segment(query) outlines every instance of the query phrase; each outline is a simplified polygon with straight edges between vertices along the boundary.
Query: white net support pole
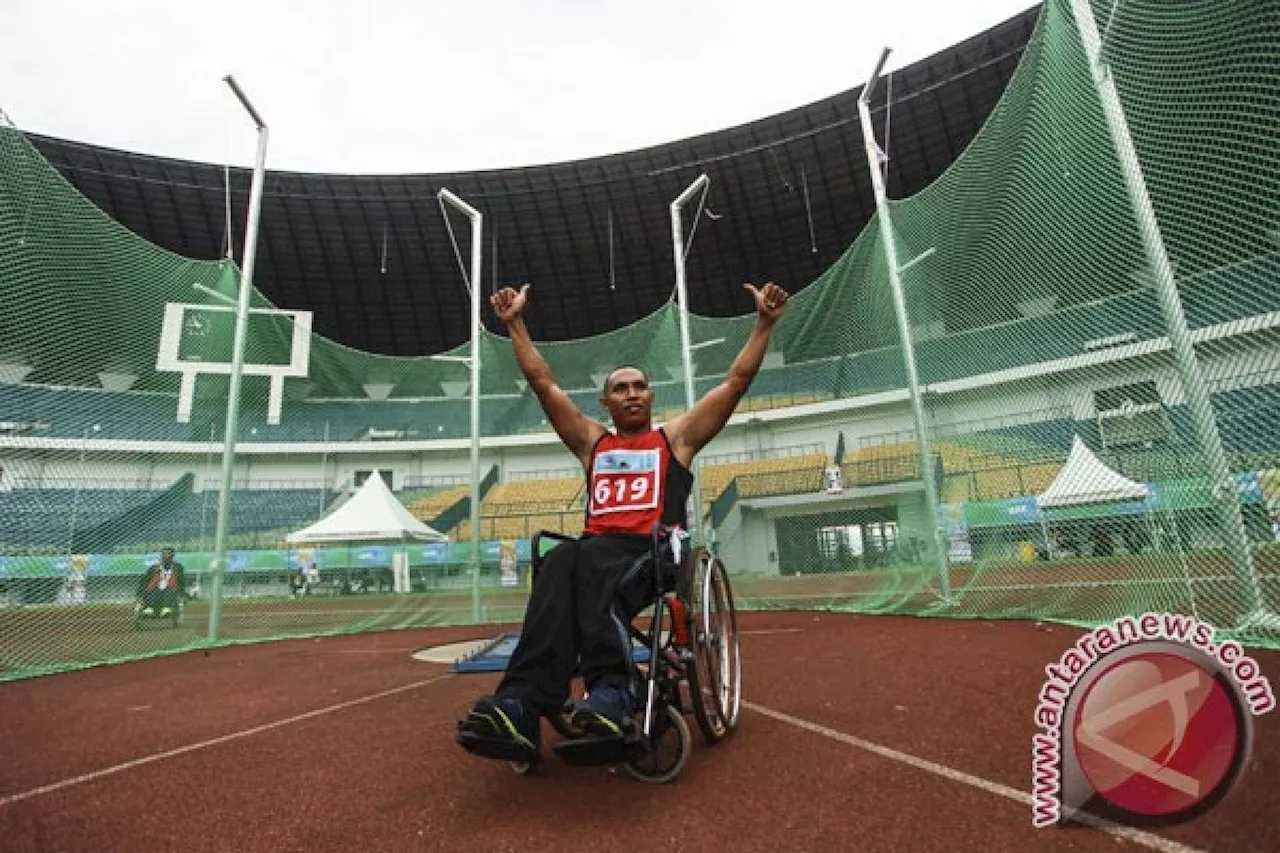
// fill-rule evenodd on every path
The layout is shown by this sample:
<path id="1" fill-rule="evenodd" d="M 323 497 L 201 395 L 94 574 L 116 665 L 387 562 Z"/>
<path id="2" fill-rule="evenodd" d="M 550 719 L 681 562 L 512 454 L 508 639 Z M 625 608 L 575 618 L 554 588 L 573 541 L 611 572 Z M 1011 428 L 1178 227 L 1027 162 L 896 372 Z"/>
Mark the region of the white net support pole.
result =
<path id="1" fill-rule="evenodd" d="M 224 79 L 255 124 L 258 132 L 258 140 L 252 180 L 234 327 L 232 361 L 230 369 L 220 484 L 215 525 L 214 553 L 210 569 L 211 581 L 208 640 L 217 641 L 220 630 L 223 577 L 226 566 L 226 541 L 229 523 L 231 492 L 238 425 L 240 395 L 248 317 L 265 171 L 265 164 L 269 133 L 267 126 L 232 76 L 227 75 Z"/>
<path id="2" fill-rule="evenodd" d="M 1212 499 L 1218 512 L 1225 541 L 1248 611 L 1246 618 L 1265 622 L 1271 625 L 1280 624 L 1280 618 L 1266 611 L 1251 552 L 1241 506 L 1201 369 L 1193 345 L 1171 263 L 1122 104 L 1110 70 L 1102 57 L 1102 39 L 1088 0 L 1071 0 L 1072 12 L 1122 172 L 1139 231 L 1150 274 L 1202 453 L 1209 468 Z"/>
<path id="3" fill-rule="evenodd" d="M 678 317 L 685 390 L 686 410 L 692 409 L 695 403 L 694 370 L 690 340 L 686 268 L 685 261 L 686 254 L 682 223 L 682 209 L 700 191 L 705 191 L 711 181 L 705 172 L 692 182 L 670 205 L 670 209 L 678 307 Z M 692 509 L 690 534 L 694 545 L 702 541 L 703 520 L 702 515 L 701 486 L 696 459 L 693 466 L 694 481 L 691 492 Z"/>
<path id="4" fill-rule="evenodd" d="M 472 620 L 477 623 L 481 621 L 480 583 L 481 567 L 480 538 L 480 472 L 479 451 L 480 429 L 479 419 L 480 399 L 480 370 L 481 314 L 480 291 L 482 256 L 482 237 L 483 217 L 479 211 L 447 189 L 443 188 L 438 192 L 438 200 L 462 212 L 469 220 L 471 227 L 471 259 L 468 286 L 471 303 L 471 353 L 469 358 L 470 378 L 470 443 L 471 493 L 470 514 L 471 530 Z"/>
<path id="5" fill-rule="evenodd" d="M 901 273 L 921 259 L 913 259 L 903 266 L 898 263 L 896 239 L 889 210 L 881 166 L 885 155 L 877 145 L 868 102 L 891 50 L 885 47 L 857 102 L 867 160 L 873 187 L 880 228 L 881 244 L 884 248 L 896 318 L 899 331 L 920 460 L 920 470 L 925 492 L 927 523 L 930 527 L 939 581 L 939 594 L 944 601 L 951 598 L 947 540 L 942 531 L 937 483 L 935 478 L 931 443 L 923 405 L 914 348 L 914 343 L 901 280 Z"/>

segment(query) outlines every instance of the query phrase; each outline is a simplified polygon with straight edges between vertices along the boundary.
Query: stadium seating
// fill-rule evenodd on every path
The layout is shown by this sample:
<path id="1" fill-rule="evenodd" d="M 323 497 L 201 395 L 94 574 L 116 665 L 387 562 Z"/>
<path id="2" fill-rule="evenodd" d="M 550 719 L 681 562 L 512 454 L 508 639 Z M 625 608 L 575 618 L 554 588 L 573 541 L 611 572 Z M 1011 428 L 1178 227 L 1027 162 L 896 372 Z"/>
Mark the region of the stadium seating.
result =
<path id="1" fill-rule="evenodd" d="M 581 504 L 584 488 L 584 479 L 580 476 L 563 478 L 520 480 L 496 484 L 487 497 L 484 504 L 489 506 L 516 505 L 546 505 L 554 511 Z"/>
<path id="2" fill-rule="evenodd" d="M 87 488 L 26 488 L 0 492 L 0 546 L 19 548 L 46 546 L 68 547 L 77 531 L 89 530 L 118 515 L 145 504 L 160 492 L 144 489 Z"/>
<path id="3" fill-rule="evenodd" d="M 504 539 L 527 538 L 542 528 L 575 535 L 582 530 L 585 497 L 583 477 L 575 476 L 554 479 L 522 480 L 495 485 L 481 505 L 480 533 L 482 539 Z M 709 511 L 711 503 L 733 480 L 738 479 L 741 497 L 815 492 L 821 489 L 823 468 L 828 460 L 824 453 L 808 454 L 705 464 L 701 467 L 703 512 Z M 470 521 L 464 520 L 449 532 L 452 538 L 465 541 L 471 537 Z"/>
<path id="4" fill-rule="evenodd" d="M 1280 426 L 1275 416 L 1280 409 L 1280 382 L 1224 391 L 1214 395 L 1213 403 L 1224 445 L 1230 452 L 1280 452 Z"/>
<path id="5" fill-rule="evenodd" d="M 1143 340 L 1160 334 L 1158 315 L 1149 291 L 1139 290 L 1101 302 L 991 327 L 971 330 L 916 344 L 921 380 L 930 384 L 1084 353 L 1086 342 L 1130 331 Z M 220 440 L 225 420 L 225 400 L 197 395 L 189 423 L 176 423 L 177 397 L 175 393 L 20 385 L 0 385 L 0 427 L 10 434 L 42 437 L 187 441 Z M 285 400 L 280 424 L 268 425 L 260 394 L 245 399 L 239 425 L 241 440 L 290 442 L 458 439 L 470 435 L 470 404 L 467 398 Z M 737 411 L 751 412 L 902 388 L 906 385 L 901 353 L 896 346 L 761 370 Z M 481 432 L 487 436 L 549 431 L 545 417 L 533 394 L 488 395 L 481 400 Z M 988 431 L 1055 447 L 1069 446 L 1071 435 L 1089 426 L 1062 419 Z M 1228 421 L 1235 411 L 1273 408 L 1279 394 L 1274 384 L 1215 394 L 1220 412 Z M 686 408 L 683 384 L 674 380 L 654 381 L 656 421 L 665 421 Z M 1260 435 L 1244 426 L 1227 425 L 1227 443 L 1246 450 L 1277 446 L 1277 436 Z M 577 406 L 591 417 L 601 417 L 598 388 L 569 391 Z M 1191 440 L 1193 433 L 1185 414 L 1170 406 L 1171 417 L 1180 440 Z M 695 393 L 703 394 L 723 378 L 712 376 L 697 378 Z"/>
<path id="6" fill-rule="evenodd" d="M 402 495 L 401 499 L 410 513 L 420 520 L 430 525 L 443 511 L 460 500 L 469 496 L 471 492 L 471 485 L 464 484 L 455 486 L 428 489 L 416 495 Z"/>
<path id="7" fill-rule="evenodd" d="M 972 500 L 992 500 L 1042 492 L 1052 481 L 1066 456 L 1066 449 L 1031 441 L 1018 435 L 996 430 L 956 436 L 934 441 L 932 447 L 935 459 L 941 464 L 942 485 L 940 499 L 945 503 L 957 503 Z M 918 448 L 914 442 L 898 442 L 864 447 L 852 453 L 842 466 L 846 485 L 871 485 L 919 478 Z"/>
<path id="8" fill-rule="evenodd" d="M 304 489 L 283 488 L 266 490 L 234 490 L 231 498 L 228 531 L 242 541 L 246 540 L 260 544 L 275 544 L 291 531 L 312 522 L 322 515 L 335 495 L 314 488 Z M 135 544 L 170 542 L 213 544 L 218 500 L 218 491 L 210 489 L 201 492 L 186 493 L 167 507 L 158 508 L 135 526 L 130 543 Z M 249 534 L 264 534 L 269 532 L 274 535 L 254 537 Z"/>
<path id="9" fill-rule="evenodd" d="M 968 499 L 973 500 L 985 501 L 1040 494 L 1050 485 L 1061 470 L 1062 463 L 1044 463 L 1022 464 L 1011 467 L 970 471 L 972 488 Z"/>
<path id="10" fill-rule="evenodd" d="M 939 497 L 940 501 L 945 504 L 960 504 L 974 500 L 972 476 L 968 471 L 960 474 L 945 475 Z"/>
<path id="11" fill-rule="evenodd" d="M 833 397 L 841 398 L 905 388 L 907 384 L 905 367 L 900 348 L 896 346 L 848 354 L 838 360 Z"/>
<path id="12" fill-rule="evenodd" d="M 175 394 L 0 384 L 0 420 L 10 435 L 78 439 L 207 440 L 220 435 L 223 415 L 220 399 L 197 398 L 190 424 L 177 424 Z M 1040 492 L 1053 480 L 1075 434 L 1100 449 L 1097 422 L 1060 416 L 935 438 L 934 451 L 941 464 L 943 502 L 999 499 Z M 241 420 L 242 439 L 261 441 L 353 440 L 455 438 L 468 434 L 469 400 L 287 400 L 282 424 L 266 425 L 264 412 L 248 407 Z M 72 532 L 79 536 L 160 498 L 166 491 L 90 487 L 22 489 L 0 494 L 0 541 L 13 549 L 69 547 Z M 997 338 L 1022 342 L 1012 351 L 984 345 L 982 329 L 920 344 L 921 358 L 936 363 L 934 380 L 1078 352 L 1085 340 L 1118 331 L 1100 312 L 1081 307 L 1005 325 Z M 895 347 L 763 370 L 739 411 L 794 405 L 897 385 L 902 359 Z M 574 532 L 581 528 L 582 481 L 578 478 L 517 481 L 496 485 L 482 504 L 482 533 L 497 537 L 523 537 L 540 528 Z M 739 496 L 803 492 L 821 489 L 822 455 L 803 455 L 702 465 L 703 510 L 737 478 Z M 1280 382 L 1217 391 L 1211 398 L 1227 451 L 1236 454 L 1280 452 L 1280 432 L 1273 413 L 1280 410 Z M 309 488 L 262 491 L 237 490 L 232 503 L 231 534 L 252 535 L 286 531 L 315 519 L 334 497 Z M 1163 449 L 1101 450 L 1105 462 L 1144 483 L 1198 470 L 1194 427 L 1185 405 L 1165 408 L 1174 431 Z M 211 540 L 217 493 L 180 491 L 157 504 L 143 523 L 131 524 L 128 535 L 138 544 Z M 847 486 L 874 485 L 918 478 L 918 462 L 913 442 L 892 441 L 848 453 L 842 467 Z M 541 410 L 532 394 L 487 397 L 481 404 L 486 435 L 548 430 Z M 404 500 L 414 515 L 428 522 L 471 493 L 468 485 L 414 491 Z M 681 382 L 655 382 L 658 422 L 684 410 Z M 586 412 L 597 414 L 599 390 L 583 389 L 571 393 Z M 1125 301 L 1130 327 L 1147 295 L 1133 292 L 1108 302 Z M 464 539 L 471 535 L 466 521 L 450 533 Z M 701 391 L 719 379 L 699 378 Z"/>
<path id="13" fill-rule="evenodd" d="M 917 360 L 922 383 L 933 383 L 1005 370 L 1087 353 L 1086 343 L 1130 333 L 1139 341 L 1161 336 L 1160 314 L 1152 290 L 1140 289 L 1098 302 L 1064 308 L 1050 314 L 961 332 L 917 343 Z"/>
<path id="14" fill-rule="evenodd" d="M 710 461 L 700 468 L 703 513 L 709 511 L 711 504 L 735 479 L 739 481 L 739 497 L 747 497 L 820 491 L 822 482 L 822 473 L 829 459 L 823 453 L 807 453 L 802 455 L 784 455 L 767 458 L 720 462 Z"/>
<path id="15" fill-rule="evenodd" d="M 542 528 L 575 535 L 581 532 L 583 516 L 584 479 L 580 476 L 546 479 L 518 480 L 495 484 L 481 504 L 480 523 L 482 539 L 508 539 L 527 538 Z M 462 520 L 451 533 L 454 539 L 465 540 L 471 537 L 470 520 Z"/>
<path id="16" fill-rule="evenodd" d="M 80 388 L 54 388 L 45 386 L 0 384 L 0 422 L 11 425 L 8 430 L 16 434 L 52 438 L 111 438 L 153 440 L 189 440 L 195 436 L 191 424 L 178 424 L 175 420 L 177 404 L 175 395 L 134 392 L 117 392 Z"/>
<path id="17" fill-rule="evenodd" d="M 1179 288 L 1189 326 L 1195 329 L 1269 312 L 1280 311 L 1280 252 L 1260 255 L 1179 280 Z"/>
<path id="18" fill-rule="evenodd" d="M 192 491 L 189 476 L 164 489 L 48 488 L 23 488 L 0 492 L 0 546 L 22 549 L 48 547 L 90 549 L 107 541 L 109 547 L 158 547 L 163 543 L 212 543 L 217 506 L 217 490 Z M 236 489 L 232 495 L 228 532 L 239 537 L 270 531 L 283 535 L 320 517 L 335 495 L 313 488 Z"/>
<path id="19" fill-rule="evenodd" d="M 842 475 L 846 487 L 857 487 L 878 485 L 916 479 L 920 476 L 918 452 L 914 443 L 902 443 L 874 445 L 861 448 L 849 455 L 842 463 Z"/>

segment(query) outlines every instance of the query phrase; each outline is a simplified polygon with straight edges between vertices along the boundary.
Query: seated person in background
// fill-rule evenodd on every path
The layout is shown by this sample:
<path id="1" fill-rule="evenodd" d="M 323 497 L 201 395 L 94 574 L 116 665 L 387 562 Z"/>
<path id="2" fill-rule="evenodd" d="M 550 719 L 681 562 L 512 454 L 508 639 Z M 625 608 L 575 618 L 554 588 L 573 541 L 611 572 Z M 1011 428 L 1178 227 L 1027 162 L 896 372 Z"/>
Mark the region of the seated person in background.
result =
<path id="1" fill-rule="evenodd" d="M 589 694 L 573 711 L 572 724 L 594 736 L 620 736 L 638 701 L 630 663 L 631 643 L 625 624 L 648 602 L 648 589 L 637 591 L 615 608 L 617 580 L 636 558 L 651 551 L 651 531 L 657 522 L 686 528 L 694 456 L 721 431 L 762 365 L 773 326 L 781 315 L 789 294 L 772 282 L 761 289 L 745 285 L 755 301 L 758 320 L 723 381 L 689 411 L 655 430 L 651 419 L 654 394 L 643 371 L 631 366 L 618 367 L 606 378 L 601 403 L 610 416 L 615 432 L 584 415 L 558 384 L 533 343 L 521 315 L 531 287 L 505 288 L 490 298 L 498 318 L 507 325 L 517 361 L 557 434 L 581 464 L 587 479 L 586 526 L 580 539 L 559 544 L 542 562 L 530 596 L 520 639 L 494 696 L 479 698 L 461 725 L 466 749 L 484 757 L 508 760 L 532 760 L 539 751 L 540 717 L 558 713 L 567 699 L 575 670 L 582 674 Z"/>
<path id="2" fill-rule="evenodd" d="M 142 606 L 144 615 L 168 615 L 179 606 L 179 598 L 186 595 L 185 572 L 183 565 L 175 560 L 175 550 L 171 547 L 164 547 L 161 552 L 161 562 L 151 565 L 140 581 L 137 592 L 137 597 Z"/>

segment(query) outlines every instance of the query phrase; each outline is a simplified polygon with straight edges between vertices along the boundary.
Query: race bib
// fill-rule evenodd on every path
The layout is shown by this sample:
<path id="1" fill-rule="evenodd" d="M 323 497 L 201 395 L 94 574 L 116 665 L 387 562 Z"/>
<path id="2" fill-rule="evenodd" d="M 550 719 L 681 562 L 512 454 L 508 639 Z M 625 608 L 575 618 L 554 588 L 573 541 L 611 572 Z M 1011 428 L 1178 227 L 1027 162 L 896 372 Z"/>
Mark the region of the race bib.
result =
<path id="1" fill-rule="evenodd" d="M 593 515 L 616 512 L 653 509 L 658 506 L 660 477 L 660 454 L 658 449 L 643 450 L 614 450 L 601 453 L 596 458 L 591 481 L 591 511 Z"/>

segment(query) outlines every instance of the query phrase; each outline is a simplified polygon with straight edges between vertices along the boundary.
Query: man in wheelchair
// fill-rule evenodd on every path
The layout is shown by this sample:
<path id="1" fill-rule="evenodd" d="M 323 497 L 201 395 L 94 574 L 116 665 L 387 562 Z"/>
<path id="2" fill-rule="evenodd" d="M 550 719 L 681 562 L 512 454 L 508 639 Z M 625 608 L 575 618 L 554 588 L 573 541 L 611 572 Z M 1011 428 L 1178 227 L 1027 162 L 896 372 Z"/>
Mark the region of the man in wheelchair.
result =
<path id="1" fill-rule="evenodd" d="M 761 367 L 774 325 L 782 314 L 789 294 L 772 282 L 761 288 L 744 285 L 754 299 L 758 318 L 751 334 L 721 383 L 688 411 L 656 430 L 652 422 L 653 392 L 643 371 L 633 366 L 617 367 L 605 380 L 601 402 L 615 430 L 585 416 L 561 388 L 534 345 L 522 317 L 530 286 L 503 289 L 490 298 L 497 317 L 507 326 L 517 360 L 556 433 L 583 466 L 589 490 L 583 536 L 560 543 L 543 559 L 530 595 L 521 636 L 495 694 L 479 699 L 459 726 L 461 743 L 468 751 L 483 757 L 519 762 L 535 761 L 540 751 L 540 718 L 558 714 L 568 698 L 573 675 L 582 675 L 588 694 L 573 710 L 569 725 L 594 737 L 623 737 L 637 705 L 628 624 L 653 599 L 653 580 L 627 571 L 652 549 L 655 524 L 686 527 L 694 456 L 721 431 Z"/>
<path id="2" fill-rule="evenodd" d="M 136 592 L 136 600 L 142 616 L 160 616 L 167 617 L 177 612 L 187 594 L 184 566 L 175 560 L 175 550 L 171 547 L 162 548 L 160 562 L 149 566 L 139 582 Z"/>

